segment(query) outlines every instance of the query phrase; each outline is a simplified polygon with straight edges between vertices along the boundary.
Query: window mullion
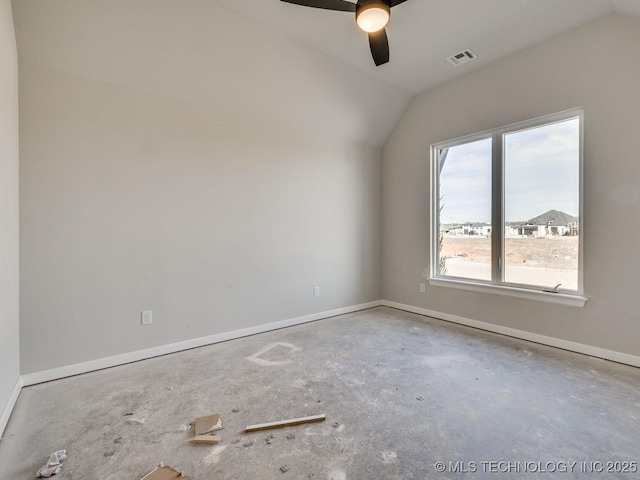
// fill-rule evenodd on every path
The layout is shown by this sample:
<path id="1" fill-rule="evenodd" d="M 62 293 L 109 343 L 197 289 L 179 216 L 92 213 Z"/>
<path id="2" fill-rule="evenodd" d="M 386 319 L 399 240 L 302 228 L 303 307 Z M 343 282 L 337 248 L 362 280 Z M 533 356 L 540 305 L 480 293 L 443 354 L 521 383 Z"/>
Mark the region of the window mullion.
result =
<path id="1" fill-rule="evenodd" d="M 431 155 L 431 190 L 432 194 L 431 209 L 431 226 L 432 230 L 431 241 L 432 245 L 431 250 L 431 277 L 439 276 L 442 272 L 439 271 L 439 259 L 441 255 L 440 248 L 440 179 L 441 168 L 440 167 L 442 151 L 443 149 L 432 146 Z"/>
<path id="2" fill-rule="evenodd" d="M 504 263 L 503 259 L 504 243 L 504 228 L 503 187 L 503 131 L 494 131 L 492 138 L 492 210 L 491 261 L 492 283 L 502 283 Z"/>

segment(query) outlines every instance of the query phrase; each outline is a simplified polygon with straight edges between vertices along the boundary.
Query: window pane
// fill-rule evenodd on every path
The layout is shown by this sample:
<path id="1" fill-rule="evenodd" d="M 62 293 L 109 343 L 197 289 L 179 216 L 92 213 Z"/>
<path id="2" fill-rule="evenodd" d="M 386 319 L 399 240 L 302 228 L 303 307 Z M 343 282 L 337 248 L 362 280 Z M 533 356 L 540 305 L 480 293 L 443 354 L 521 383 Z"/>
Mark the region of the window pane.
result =
<path id="1" fill-rule="evenodd" d="M 440 175 L 439 223 L 440 225 L 438 274 L 442 275 L 482 280 L 491 280 L 491 171 L 492 153 L 491 138 L 481 140 L 440 150 Z"/>
<path id="2" fill-rule="evenodd" d="M 504 189 L 505 227 L 504 282 L 539 286 L 551 288 L 561 283 L 561 289 L 578 290 L 579 202 L 579 118 L 504 135 L 505 179 Z"/>

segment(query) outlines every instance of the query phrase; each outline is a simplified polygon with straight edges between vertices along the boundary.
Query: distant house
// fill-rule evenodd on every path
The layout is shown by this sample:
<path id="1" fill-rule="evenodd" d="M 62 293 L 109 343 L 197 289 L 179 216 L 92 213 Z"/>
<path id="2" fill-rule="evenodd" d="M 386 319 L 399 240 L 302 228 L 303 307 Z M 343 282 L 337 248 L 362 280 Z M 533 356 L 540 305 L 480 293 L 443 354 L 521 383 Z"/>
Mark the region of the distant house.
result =
<path id="1" fill-rule="evenodd" d="M 564 212 L 555 210 L 551 210 L 531 219 L 519 227 L 518 231 L 518 235 L 523 236 L 569 235 L 578 235 L 579 225 L 579 219 Z"/>
<path id="2" fill-rule="evenodd" d="M 522 225 L 527 222 L 521 221 L 517 221 L 519 222 L 505 222 L 505 236 L 508 237 L 520 236 L 522 231 L 521 229 Z"/>
<path id="3" fill-rule="evenodd" d="M 491 235 L 491 224 L 487 223 L 473 223 L 470 222 L 462 224 L 448 225 L 448 229 L 442 233 L 444 233 L 457 236 L 461 235 L 482 236 L 487 237 Z"/>

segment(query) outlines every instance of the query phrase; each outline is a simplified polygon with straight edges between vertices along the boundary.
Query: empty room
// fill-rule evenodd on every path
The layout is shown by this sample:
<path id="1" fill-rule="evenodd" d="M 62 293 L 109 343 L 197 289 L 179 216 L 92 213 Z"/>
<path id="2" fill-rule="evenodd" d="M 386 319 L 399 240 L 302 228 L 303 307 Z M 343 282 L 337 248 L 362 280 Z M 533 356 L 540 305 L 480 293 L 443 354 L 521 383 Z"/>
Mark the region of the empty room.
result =
<path id="1" fill-rule="evenodd" d="M 0 479 L 60 478 L 90 480 L 544 478 L 638 478 L 640 457 L 640 255 L 640 134 L 640 1 L 625 0 L 0 0 Z"/>

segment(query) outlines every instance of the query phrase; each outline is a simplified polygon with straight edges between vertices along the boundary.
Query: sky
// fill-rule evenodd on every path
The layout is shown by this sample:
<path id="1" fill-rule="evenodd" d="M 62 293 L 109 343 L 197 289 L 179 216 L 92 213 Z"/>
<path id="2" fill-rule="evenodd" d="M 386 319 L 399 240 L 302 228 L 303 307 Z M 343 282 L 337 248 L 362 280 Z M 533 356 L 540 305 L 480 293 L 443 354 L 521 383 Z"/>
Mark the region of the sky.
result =
<path id="1" fill-rule="evenodd" d="M 505 221 L 525 221 L 553 209 L 577 216 L 579 209 L 578 194 L 579 178 L 578 174 L 579 152 L 579 119 L 572 119 L 567 121 L 511 133 L 506 135 L 504 148 L 505 166 L 504 200 L 505 204 Z M 440 223 L 491 222 L 491 139 L 485 139 L 450 148 L 440 175 L 440 188 L 441 206 Z"/>

